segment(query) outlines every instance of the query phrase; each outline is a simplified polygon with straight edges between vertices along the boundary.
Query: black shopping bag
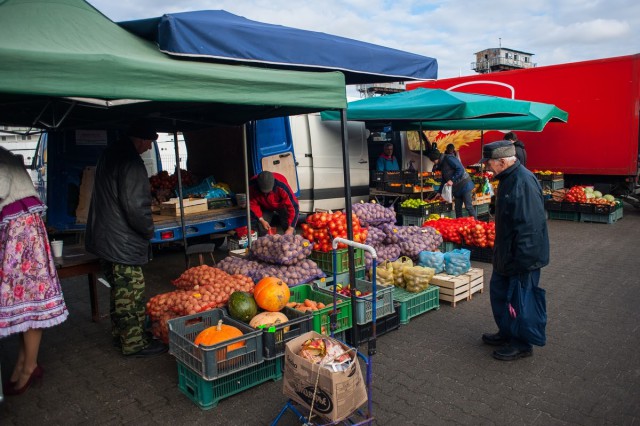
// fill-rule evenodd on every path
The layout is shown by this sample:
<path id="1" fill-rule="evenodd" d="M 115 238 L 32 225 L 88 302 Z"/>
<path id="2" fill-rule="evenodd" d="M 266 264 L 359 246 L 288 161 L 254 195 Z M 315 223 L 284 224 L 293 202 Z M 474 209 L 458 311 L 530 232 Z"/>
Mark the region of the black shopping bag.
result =
<path id="1" fill-rule="evenodd" d="M 512 292 L 509 305 L 509 330 L 512 336 L 520 340 L 525 341 L 533 345 L 542 346 L 546 345 L 546 325 L 547 321 L 546 304 L 546 294 L 545 290 L 533 285 L 531 274 L 524 274 L 524 279 L 515 280 L 512 284 Z"/>

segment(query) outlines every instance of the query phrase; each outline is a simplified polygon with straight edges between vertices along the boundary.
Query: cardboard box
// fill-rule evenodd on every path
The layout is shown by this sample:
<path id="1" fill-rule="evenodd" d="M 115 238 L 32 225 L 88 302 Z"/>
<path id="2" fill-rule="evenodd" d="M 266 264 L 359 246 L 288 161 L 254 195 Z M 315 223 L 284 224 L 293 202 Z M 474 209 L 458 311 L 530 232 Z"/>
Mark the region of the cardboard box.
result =
<path id="1" fill-rule="evenodd" d="M 301 346 L 306 339 L 326 337 L 312 330 L 286 343 L 285 354 L 285 366 L 283 384 L 283 394 L 307 408 L 307 414 L 315 393 L 315 401 L 313 405 L 313 413 L 334 422 L 342 420 L 348 417 L 367 401 L 367 391 L 355 350 L 351 352 L 353 361 L 350 367 L 344 372 L 333 372 L 298 355 Z M 346 350 L 351 349 L 341 344 Z"/>
<path id="2" fill-rule="evenodd" d="M 207 201 L 206 199 L 184 198 L 183 200 L 184 214 L 187 215 L 193 213 L 202 212 L 208 210 Z M 177 216 L 181 216 L 179 200 L 177 198 L 173 198 L 166 202 L 161 203 L 161 215 Z"/>

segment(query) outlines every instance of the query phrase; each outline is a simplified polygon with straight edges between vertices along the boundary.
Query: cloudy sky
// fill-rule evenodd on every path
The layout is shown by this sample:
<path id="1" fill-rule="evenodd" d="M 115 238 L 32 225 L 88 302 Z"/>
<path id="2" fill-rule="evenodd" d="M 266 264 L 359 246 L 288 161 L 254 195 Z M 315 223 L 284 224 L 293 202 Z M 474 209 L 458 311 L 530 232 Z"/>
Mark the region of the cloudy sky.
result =
<path id="1" fill-rule="evenodd" d="M 532 61 L 539 66 L 640 53 L 640 1 L 634 0 L 411 0 L 313 0 L 307 1 L 273 0 L 87 0 L 113 21 L 118 21 L 153 17 L 172 12 L 221 9 L 254 20 L 343 36 L 437 58 L 439 65 L 439 78 L 443 78 L 474 74 L 470 66 L 475 59 L 474 53 L 487 48 L 502 46 L 535 54 Z"/>

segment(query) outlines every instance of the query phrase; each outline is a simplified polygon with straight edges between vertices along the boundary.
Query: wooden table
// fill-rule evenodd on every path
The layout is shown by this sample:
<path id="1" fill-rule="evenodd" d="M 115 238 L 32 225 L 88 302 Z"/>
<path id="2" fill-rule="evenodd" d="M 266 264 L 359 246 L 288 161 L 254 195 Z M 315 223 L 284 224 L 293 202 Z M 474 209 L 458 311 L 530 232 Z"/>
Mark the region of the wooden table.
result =
<path id="1" fill-rule="evenodd" d="M 63 251 L 63 257 L 53 259 L 57 269 L 58 277 L 61 279 L 84 275 L 88 276 L 89 289 L 92 318 L 93 322 L 98 322 L 100 318 L 97 295 L 97 275 L 101 270 L 101 266 L 99 258 L 85 251 L 84 247 L 80 246 L 64 246 Z"/>

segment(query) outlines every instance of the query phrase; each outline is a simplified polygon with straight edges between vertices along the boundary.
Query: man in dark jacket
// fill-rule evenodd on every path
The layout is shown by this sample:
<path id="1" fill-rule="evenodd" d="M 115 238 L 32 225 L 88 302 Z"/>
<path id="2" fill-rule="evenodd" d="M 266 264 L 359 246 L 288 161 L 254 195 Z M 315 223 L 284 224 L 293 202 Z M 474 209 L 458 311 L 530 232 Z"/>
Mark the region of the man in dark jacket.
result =
<path id="1" fill-rule="evenodd" d="M 445 153 L 443 156 L 438 149 L 430 150 L 429 157 L 434 164 L 433 171 L 441 171 L 441 180 L 440 193 L 447 186 L 452 186 L 452 194 L 455 199 L 454 202 L 456 217 L 458 218 L 462 217 L 462 204 L 464 204 L 469 216 L 477 219 L 477 213 L 472 203 L 472 192 L 474 188 L 474 184 L 471 178 L 458 158 L 453 154 Z"/>
<path id="2" fill-rule="evenodd" d="M 529 294 L 540 291 L 544 298 L 544 289 L 537 290 L 540 276 L 540 270 L 549 263 L 549 243 L 542 190 L 535 176 L 518 162 L 515 156 L 515 148 L 510 141 L 498 141 L 486 145 L 483 149 L 483 157 L 482 162 L 486 162 L 488 169 L 494 172 L 499 182 L 496 198 L 495 220 L 496 226 L 496 234 L 493 255 L 493 271 L 490 284 L 490 298 L 494 318 L 499 330 L 496 334 L 483 334 L 482 339 L 486 344 L 497 346 L 508 345 L 493 352 L 494 358 L 501 360 L 514 360 L 532 355 L 532 344 L 526 336 L 513 334 L 510 330 L 513 320 L 519 314 L 513 308 L 516 304 L 512 297 L 514 290 L 525 287 L 532 290 Z M 546 304 L 543 312 L 534 320 L 546 325 Z M 534 325 L 525 323 L 523 327 L 530 329 Z M 517 321 L 526 322 L 521 314 Z M 544 325 L 540 329 L 544 341 Z"/>
<path id="3" fill-rule="evenodd" d="M 527 156 L 524 143 L 518 139 L 517 135 L 513 132 L 509 132 L 505 134 L 504 139 L 512 142 L 515 148 L 515 152 L 516 152 L 515 156 L 524 167 L 526 167 L 527 160 Z"/>
<path id="4" fill-rule="evenodd" d="M 166 352 L 166 346 L 146 335 L 144 331 L 145 313 L 144 291 L 145 285 L 142 267 L 149 259 L 150 240 L 153 235 L 154 226 L 151 214 L 151 198 L 149 182 L 145 166 L 140 154 L 150 149 L 153 142 L 158 137 L 154 129 L 143 123 L 136 123 L 127 130 L 127 135 L 105 149 L 97 164 L 93 190 L 86 231 L 86 249 L 102 259 L 104 274 L 111 287 L 110 302 L 110 312 L 114 345 L 119 346 L 124 356 L 149 357 Z"/>

